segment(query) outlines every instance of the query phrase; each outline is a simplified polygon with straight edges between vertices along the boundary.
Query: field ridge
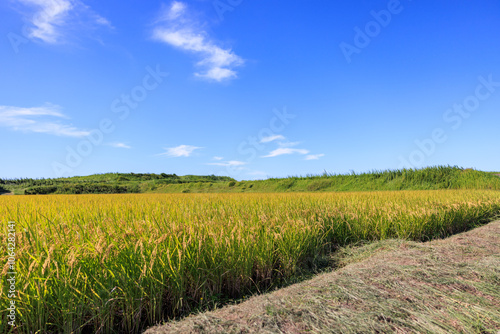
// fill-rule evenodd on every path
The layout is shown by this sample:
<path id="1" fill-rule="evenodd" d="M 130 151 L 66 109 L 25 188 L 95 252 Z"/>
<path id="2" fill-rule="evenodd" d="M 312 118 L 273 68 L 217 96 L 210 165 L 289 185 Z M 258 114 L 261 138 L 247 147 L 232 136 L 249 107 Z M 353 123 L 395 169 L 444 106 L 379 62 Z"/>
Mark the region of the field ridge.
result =
<path id="1" fill-rule="evenodd" d="M 187 175 L 143 173 L 110 173 L 51 179 L 0 179 L 0 192 L 12 192 L 19 195 L 54 194 L 139 193 L 196 193 L 287 192 L 363 191 L 404 190 L 472 189 L 487 189 L 500 190 L 500 179 L 497 172 L 487 172 L 455 166 L 435 166 L 418 169 L 378 170 L 362 173 L 338 174 L 325 172 L 319 175 L 291 176 L 284 178 L 269 178 L 262 180 L 248 180 L 238 181 L 230 177 L 210 175 L 206 176 Z"/>

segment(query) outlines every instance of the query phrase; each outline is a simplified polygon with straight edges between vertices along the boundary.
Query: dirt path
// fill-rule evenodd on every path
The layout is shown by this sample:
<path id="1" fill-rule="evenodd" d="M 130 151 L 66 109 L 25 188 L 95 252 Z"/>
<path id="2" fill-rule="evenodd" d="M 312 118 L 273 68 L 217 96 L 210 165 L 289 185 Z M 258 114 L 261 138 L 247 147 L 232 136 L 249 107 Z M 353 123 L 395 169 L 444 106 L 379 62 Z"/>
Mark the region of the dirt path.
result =
<path id="1" fill-rule="evenodd" d="M 500 222 L 494 222 L 477 229 L 442 240 L 420 243 L 391 240 L 380 242 L 357 249 L 346 249 L 344 261 L 358 261 L 333 272 L 319 275 L 312 279 L 268 294 L 254 297 L 238 305 L 230 306 L 214 311 L 188 317 L 184 320 L 150 328 L 145 333 L 151 334 L 172 333 L 375 333 L 500 333 Z"/>

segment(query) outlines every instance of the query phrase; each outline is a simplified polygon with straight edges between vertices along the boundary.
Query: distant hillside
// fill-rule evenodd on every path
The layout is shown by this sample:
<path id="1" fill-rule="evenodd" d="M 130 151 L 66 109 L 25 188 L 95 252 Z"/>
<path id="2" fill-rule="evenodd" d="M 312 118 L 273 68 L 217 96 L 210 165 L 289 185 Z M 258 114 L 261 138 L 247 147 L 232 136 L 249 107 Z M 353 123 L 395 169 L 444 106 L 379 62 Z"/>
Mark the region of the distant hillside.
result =
<path id="1" fill-rule="evenodd" d="M 409 169 L 378 171 L 356 174 L 328 174 L 281 178 L 253 181 L 237 181 L 229 177 L 211 175 L 205 176 L 166 174 L 111 173 L 52 179 L 0 179 L 0 192 L 13 192 L 17 194 L 77 194 L 100 193 L 196 193 L 237 192 L 292 192 L 341 191 L 411 190 L 454 189 L 489 189 L 500 190 L 500 178 L 497 172 L 486 172 L 454 166 L 438 166 L 419 169 Z"/>
<path id="2" fill-rule="evenodd" d="M 136 193 L 152 191 L 156 189 L 156 187 L 171 184 L 184 185 L 190 183 L 205 183 L 230 182 L 235 180 L 229 177 L 212 175 L 206 176 L 186 175 L 181 177 L 175 174 L 131 173 L 107 173 L 105 174 L 97 174 L 86 176 L 78 176 L 65 178 L 45 179 L 32 179 L 28 178 L 20 179 L 0 179 L 0 191 L 10 191 L 16 194 L 80 194 L 103 193 Z"/>

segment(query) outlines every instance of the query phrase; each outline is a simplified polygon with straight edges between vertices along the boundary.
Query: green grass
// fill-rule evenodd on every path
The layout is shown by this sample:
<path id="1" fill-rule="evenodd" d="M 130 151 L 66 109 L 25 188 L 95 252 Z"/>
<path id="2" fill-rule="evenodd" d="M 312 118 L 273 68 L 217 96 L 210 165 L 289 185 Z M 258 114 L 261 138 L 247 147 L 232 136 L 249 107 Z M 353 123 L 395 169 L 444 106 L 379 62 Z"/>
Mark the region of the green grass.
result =
<path id="1" fill-rule="evenodd" d="M 66 178 L 44 179 L 0 179 L 0 193 L 12 191 L 16 194 L 86 194 L 109 193 L 131 193 L 150 192 L 155 190 L 159 186 L 170 184 L 180 184 L 222 182 L 231 181 L 234 179 L 227 177 L 210 175 L 206 176 L 187 175 L 181 176 L 174 174 L 130 173 L 108 173 L 85 176 L 78 176 Z"/>
<path id="2" fill-rule="evenodd" d="M 274 178 L 256 181 L 239 181 L 231 186 L 232 182 L 223 182 L 204 184 L 171 184 L 158 186 L 153 192 L 177 193 L 187 189 L 191 192 L 318 192 L 341 191 L 373 191 L 396 190 L 426 190 L 449 189 L 489 189 L 500 190 L 500 178 L 492 172 L 484 172 L 472 169 L 465 169 L 454 166 L 437 166 L 420 169 L 412 169 L 377 171 L 357 174 L 327 174 L 312 176 L 293 176 L 286 178 Z"/>
<path id="3" fill-rule="evenodd" d="M 500 178 L 496 172 L 485 172 L 472 169 L 466 169 L 455 166 L 437 166 L 420 169 L 413 169 L 374 171 L 365 173 L 337 174 L 325 173 L 321 175 L 298 176 L 252 181 L 237 181 L 229 177 L 215 176 L 198 176 L 192 175 L 178 176 L 174 174 L 157 174 L 111 173 L 53 179 L 32 179 L 0 180 L 0 187 L 18 194 L 80 194 L 103 193 L 220 193 L 230 192 L 234 193 L 249 192 L 316 192 L 341 191 L 418 190 L 457 189 L 500 189 Z"/>

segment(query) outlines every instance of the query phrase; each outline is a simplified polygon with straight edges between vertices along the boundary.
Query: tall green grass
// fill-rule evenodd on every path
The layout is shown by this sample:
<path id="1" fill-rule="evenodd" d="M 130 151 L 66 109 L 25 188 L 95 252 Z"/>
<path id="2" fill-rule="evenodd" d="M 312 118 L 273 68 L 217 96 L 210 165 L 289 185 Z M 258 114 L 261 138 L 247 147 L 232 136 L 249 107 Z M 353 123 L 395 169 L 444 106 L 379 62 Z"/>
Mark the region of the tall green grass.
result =
<path id="1" fill-rule="evenodd" d="M 236 182 L 235 186 L 229 186 L 229 182 L 222 182 L 210 184 L 188 184 L 184 185 L 172 184 L 159 186 L 154 192 L 180 192 L 185 189 L 194 192 L 302 192 L 335 191 L 373 191 L 396 190 L 426 190 L 449 189 L 489 189 L 500 190 L 500 178 L 494 173 L 484 172 L 472 169 L 466 169 L 455 166 L 436 166 L 419 169 L 410 169 L 375 171 L 365 173 L 335 174 L 326 172 L 321 175 L 293 176 L 285 178 L 272 178 L 265 180 Z"/>

